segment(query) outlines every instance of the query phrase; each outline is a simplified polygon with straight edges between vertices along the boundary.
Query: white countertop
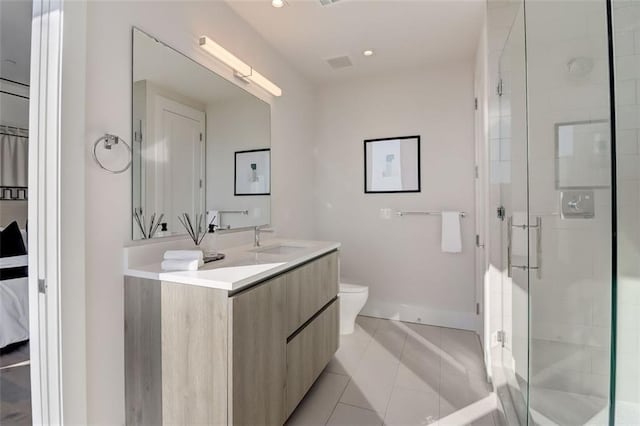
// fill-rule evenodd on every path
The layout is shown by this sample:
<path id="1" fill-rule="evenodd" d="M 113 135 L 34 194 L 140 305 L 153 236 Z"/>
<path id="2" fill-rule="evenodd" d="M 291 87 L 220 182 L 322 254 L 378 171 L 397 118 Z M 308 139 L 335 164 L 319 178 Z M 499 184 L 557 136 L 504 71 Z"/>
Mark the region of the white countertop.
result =
<path id="1" fill-rule="evenodd" d="M 290 253 L 271 253 L 257 252 L 255 247 L 248 245 L 221 250 L 225 255 L 225 259 L 208 263 L 196 271 L 162 271 L 160 258 L 157 263 L 138 266 L 125 266 L 124 275 L 134 277 L 200 286 L 231 291 L 236 291 L 278 274 L 320 256 L 340 248 L 340 243 L 316 241 L 275 239 L 267 240 L 258 250 L 267 250 L 272 247 L 283 246 L 292 246 L 297 248 Z"/>

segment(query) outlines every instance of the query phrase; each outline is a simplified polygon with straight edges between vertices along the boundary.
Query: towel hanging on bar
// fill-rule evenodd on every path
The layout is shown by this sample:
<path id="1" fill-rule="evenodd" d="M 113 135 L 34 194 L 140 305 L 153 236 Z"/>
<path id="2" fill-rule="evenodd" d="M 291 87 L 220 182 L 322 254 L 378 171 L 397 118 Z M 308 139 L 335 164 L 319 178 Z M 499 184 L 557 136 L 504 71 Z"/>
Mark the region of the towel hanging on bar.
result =
<path id="1" fill-rule="evenodd" d="M 454 211 L 442 211 L 442 231 L 441 250 L 445 253 L 460 253 L 462 249 L 460 218 L 461 217 L 460 212 Z"/>

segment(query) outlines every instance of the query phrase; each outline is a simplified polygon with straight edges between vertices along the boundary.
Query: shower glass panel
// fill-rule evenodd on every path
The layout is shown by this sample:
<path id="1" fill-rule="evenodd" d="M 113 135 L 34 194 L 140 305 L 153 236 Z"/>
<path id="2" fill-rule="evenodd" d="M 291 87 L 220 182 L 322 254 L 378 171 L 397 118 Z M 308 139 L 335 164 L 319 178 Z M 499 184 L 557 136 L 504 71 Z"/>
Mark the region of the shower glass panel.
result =
<path id="1" fill-rule="evenodd" d="M 526 267 L 528 263 L 527 202 L 528 185 L 527 178 L 526 71 L 524 9 L 521 5 L 507 13 L 512 24 L 498 64 L 498 78 L 496 90 L 498 98 L 499 116 L 498 137 L 493 145 L 493 157 L 497 160 L 494 184 L 498 187 L 501 216 L 498 220 L 500 229 L 502 266 L 501 278 L 503 291 L 501 349 L 498 356 L 504 379 L 504 387 L 515 408 L 515 415 L 521 424 L 527 419 L 528 371 L 528 299 L 529 285 Z"/>
<path id="2" fill-rule="evenodd" d="M 640 212 L 640 162 L 639 147 L 640 125 L 639 117 L 640 105 L 640 16 L 640 2 L 612 0 L 612 32 L 614 43 L 613 53 L 615 66 L 614 80 L 615 84 L 617 181 L 617 272 L 616 377 L 615 402 L 616 424 L 640 424 L 640 228 L 639 224 Z"/>
<path id="3" fill-rule="evenodd" d="M 499 266 L 500 326 L 491 352 L 493 377 L 502 377 L 498 391 L 509 423 L 566 425 L 609 424 L 612 323 L 612 189 L 609 57 L 606 1 L 489 1 L 489 41 L 501 38 L 498 26 L 508 25 L 492 77 L 496 80 L 496 106 L 489 137 L 491 141 L 492 203 L 504 219 L 497 218 L 492 225 L 501 235 L 498 258 L 492 260 L 492 266 Z"/>
<path id="4" fill-rule="evenodd" d="M 531 237 L 529 247 L 529 341 L 530 347 L 529 414 L 534 423 L 555 424 L 608 424 L 611 339 L 612 238 L 611 149 L 607 16 L 606 1 L 525 1 L 526 29 L 528 129 L 529 227 Z"/>

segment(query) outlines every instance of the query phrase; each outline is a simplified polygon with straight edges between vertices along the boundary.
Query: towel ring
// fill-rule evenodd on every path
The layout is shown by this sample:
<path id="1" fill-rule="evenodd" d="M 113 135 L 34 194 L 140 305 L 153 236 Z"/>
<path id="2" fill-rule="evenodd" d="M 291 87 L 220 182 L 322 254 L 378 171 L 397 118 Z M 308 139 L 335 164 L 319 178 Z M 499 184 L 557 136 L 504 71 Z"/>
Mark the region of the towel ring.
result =
<path id="1" fill-rule="evenodd" d="M 131 166 L 132 162 L 132 150 L 129 144 L 124 140 L 115 135 L 106 134 L 96 140 L 93 146 L 93 157 L 95 162 L 104 170 L 109 172 L 113 174 L 119 174 L 125 172 Z M 121 169 L 115 170 L 110 169 L 104 166 L 100 161 L 97 156 L 96 152 L 98 145 L 104 140 L 104 148 L 108 150 L 112 150 L 112 146 L 122 142 L 127 149 L 129 154 L 129 160 L 125 167 Z"/>

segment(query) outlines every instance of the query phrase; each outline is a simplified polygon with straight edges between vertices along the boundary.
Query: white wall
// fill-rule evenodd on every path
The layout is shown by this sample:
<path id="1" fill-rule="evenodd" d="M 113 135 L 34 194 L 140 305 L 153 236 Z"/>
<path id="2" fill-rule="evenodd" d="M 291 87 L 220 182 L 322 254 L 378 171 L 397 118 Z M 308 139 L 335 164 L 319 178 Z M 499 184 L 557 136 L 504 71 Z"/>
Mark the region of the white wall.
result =
<path id="1" fill-rule="evenodd" d="M 130 140 L 131 129 L 131 26 L 135 25 L 230 78 L 231 71 L 219 65 L 197 47 L 197 37 L 206 34 L 247 62 L 283 88 L 284 95 L 272 102 L 272 178 L 273 200 L 272 221 L 280 235 L 311 238 L 313 215 L 312 202 L 313 160 L 311 147 L 314 111 L 312 87 L 295 72 L 252 30 L 222 2 L 87 2 L 86 153 L 86 233 L 87 391 L 89 423 L 124 424 L 124 365 L 122 248 L 130 238 L 131 183 L 129 174 L 113 175 L 103 172 L 91 159 L 89 145 L 104 132 L 114 133 Z M 249 86 L 257 95 L 265 96 L 259 89 Z"/>
<path id="2" fill-rule="evenodd" d="M 370 286 L 369 301 L 362 312 L 366 314 L 407 320 L 476 330 L 474 272 L 474 206 L 473 61 L 416 70 L 407 70 L 382 78 L 361 79 L 322 87 L 319 96 L 316 156 L 316 184 L 315 188 L 316 234 L 319 239 L 341 241 L 341 274 L 344 281 Z M 363 194 L 363 139 L 421 134 L 422 192 L 413 194 Z M 462 210 L 469 214 L 462 222 L 463 253 L 459 254 L 444 254 L 440 252 L 441 222 L 440 217 L 418 216 L 380 218 L 381 208 L 400 210 Z"/>
<path id="3" fill-rule="evenodd" d="M 235 162 L 235 151 L 271 148 L 271 144 L 269 131 L 270 125 L 270 111 L 268 105 L 245 97 L 241 97 L 207 105 L 207 168 L 206 181 L 207 201 L 206 210 L 249 210 L 249 215 L 233 214 L 225 214 L 217 219 L 217 223 L 223 226 L 229 225 L 234 228 L 270 224 L 270 195 L 234 196 Z"/>

